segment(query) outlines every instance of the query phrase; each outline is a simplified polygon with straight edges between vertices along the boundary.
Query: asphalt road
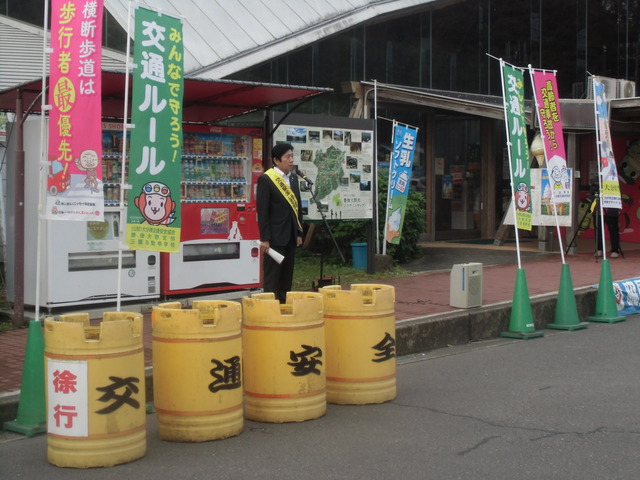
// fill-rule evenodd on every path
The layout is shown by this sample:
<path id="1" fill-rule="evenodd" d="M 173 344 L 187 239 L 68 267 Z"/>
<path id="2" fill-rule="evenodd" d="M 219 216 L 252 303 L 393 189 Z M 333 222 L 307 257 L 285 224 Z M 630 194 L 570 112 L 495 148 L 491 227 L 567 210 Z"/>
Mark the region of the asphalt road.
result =
<path id="1" fill-rule="evenodd" d="M 226 440 L 195 444 L 168 443 L 158 439 L 155 415 L 148 415 L 147 454 L 141 460 L 109 468 L 78 470 L 54 467 L 47 462 L 47 435 L 30 438 L 0 431 L 0 478 L 5 479 L 209 479 L 499 479 L 637 479 L 640 473 L 640 411 L 638 407 L 640 394 L 640 314 L 616 324 L 590 324 L 588 329 L 571 332 L 545 330 L 545 337 L 525 341 L 499 339 L 398 359 L 397 399 L 385 404 L 365 406 L 329 406 L 324 418 L 297 424 L 271 424 L 246 421 L 243 434 Z"/>

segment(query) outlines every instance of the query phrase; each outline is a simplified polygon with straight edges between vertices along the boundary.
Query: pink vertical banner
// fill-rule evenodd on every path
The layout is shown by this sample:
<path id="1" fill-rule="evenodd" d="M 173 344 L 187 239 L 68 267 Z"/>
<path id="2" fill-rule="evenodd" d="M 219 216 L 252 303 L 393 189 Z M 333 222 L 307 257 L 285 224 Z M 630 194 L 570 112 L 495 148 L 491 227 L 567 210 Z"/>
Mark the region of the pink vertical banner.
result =
<path id="1" fill-rule="evenodd" d="M 548 168 L 551 204 L 569 203 L 571 199 L 570 179 L 566 163 L 566 154 L 563 135 L 562 122 L 555 72 L 537 71 L 531 71 L 534 94 L 536 100 L 537 112 Z"/>
<path id="2" fill-rule="evenodd" d="M 49 93 L 49 136 L 47 166 L 47 186 L 45 218 L 55 220 L 102 221 L 104 217 L 104 199 L 102 177 L 101 112 L 101 54 L 103 0 L 52 0 L 51 21 L 51 42 Z"/>

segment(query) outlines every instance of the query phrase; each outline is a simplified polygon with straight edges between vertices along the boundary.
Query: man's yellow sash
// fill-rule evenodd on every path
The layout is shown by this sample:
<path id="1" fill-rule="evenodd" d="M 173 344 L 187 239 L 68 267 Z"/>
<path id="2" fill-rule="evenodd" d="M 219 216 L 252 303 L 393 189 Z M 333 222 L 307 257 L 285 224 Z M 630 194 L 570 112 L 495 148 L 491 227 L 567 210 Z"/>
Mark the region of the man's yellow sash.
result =
<path id="1" fill-rule="evenodd" d="M 273 182 L 292 208 L 296 218 L 299 230 L 302 231 L 302 226 L 301 226 L 298 214 L 298 202 L 296 197 L 294 193 L 284 180 L 281 175 L 272 168 L 266 171 L 265 173 L 271 180 Z"/>

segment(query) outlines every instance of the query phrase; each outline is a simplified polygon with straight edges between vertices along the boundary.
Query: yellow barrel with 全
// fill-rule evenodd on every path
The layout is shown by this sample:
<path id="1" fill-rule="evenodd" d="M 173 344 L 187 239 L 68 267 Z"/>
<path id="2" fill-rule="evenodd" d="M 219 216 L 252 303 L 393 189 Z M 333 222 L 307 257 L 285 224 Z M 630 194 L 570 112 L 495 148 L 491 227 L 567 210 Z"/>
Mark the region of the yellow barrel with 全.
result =
<path id="1" fill-rule="evenodd" d="M 240 303 L 231 301 L 194 301 L 191 309 L 182 309 L 179 302 L 161 304 L 153 309 L 153 335 L 152 339 L 154 406 L 157 413 L 160 437 L 164 440 L 180 442 L 199 442 L 226 438 L 240 434 L 243 429 L 241 307 Z"/>
<path id="2" fill-rule="evenodd" d="M 146 454 L 146 422 L 143 335 L 143 320 L 141 314 L 125 312 L 105 312 L 99 325 L 91 325 L 88 313 L 60 315 L 59 319 L 49 317 L 44 320 L 45 359 L 47 406 L 48 460 L 55 466 L 76 468 L 107 467 L 137 460 Z"/>
<path id="3" fill-rule="evenodd" d="M 320 417 L 326 413 L 325 345 L 322 295 L 310 292 L 288 292 L 286 304 L 280 304 L 271 293 L 256 294 L 243 298 L 243 340 L 245 411 L 246 418 L 257 421 L 275 423 L 304 421 Z"/>
<path id="4" fill-rule="evenodd" d="M 396 396 L 395 291 L 393 286 L 370 284 L 353 284 L 350 290 L 342 290 L 339 285 L 321 288 L 319 292 L 323 295 L 326 343 L 327 400 L 329 403 L 354 405 L 380 403 L 393 400 Z"/>

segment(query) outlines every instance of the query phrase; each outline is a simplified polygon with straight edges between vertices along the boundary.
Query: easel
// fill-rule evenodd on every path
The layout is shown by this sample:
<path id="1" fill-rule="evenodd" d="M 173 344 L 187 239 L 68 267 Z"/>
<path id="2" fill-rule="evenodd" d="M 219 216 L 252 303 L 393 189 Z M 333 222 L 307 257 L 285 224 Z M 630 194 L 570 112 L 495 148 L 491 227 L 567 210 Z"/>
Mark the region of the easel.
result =
<path id="1" fill-rule="evenodd" d="M 578 227 L 571 240 L 568 244 L 565 254 L 568 254 L 570 247 L 578 247 L 575 243 L 577 236 L 584 232 L 588 227 L 590 219 L 597 206 L 598 197 L 598 193 L 596 192 L 590 202 L 588 207 L 579 222 Z M 585 226 L 585 219 L 587 222 Z M 596 251 L 597 253 L 597 246 Z"/>
<path id="2" fill-rule="evenodd" d="M 594 246 L 594 255 L 597 261 L 598 256 L 597 239 L 598 241 L 597 235 L 600 235 L 600 222 L 602 217 L 598 213 L 594 213 L 598 207 L 599 195 L 597 191 L 592 192 L 593 197 L 590 202 L 588 207 L 580 220 L 576 231 L 565 252 L 566 255 L 572 246 L 576 246 L 575 243 L 576 237 L 587 229 L 589 225 L 590 218 L 595 215 L 594 227 L 596 236 Z M 624 258 L 624 254 L 621 247 L 619 249 L 620 256 Z M 607 247 L 603 244 L 603 248 Z M 585 220 L 587 221 L 585 226 Z"/>

